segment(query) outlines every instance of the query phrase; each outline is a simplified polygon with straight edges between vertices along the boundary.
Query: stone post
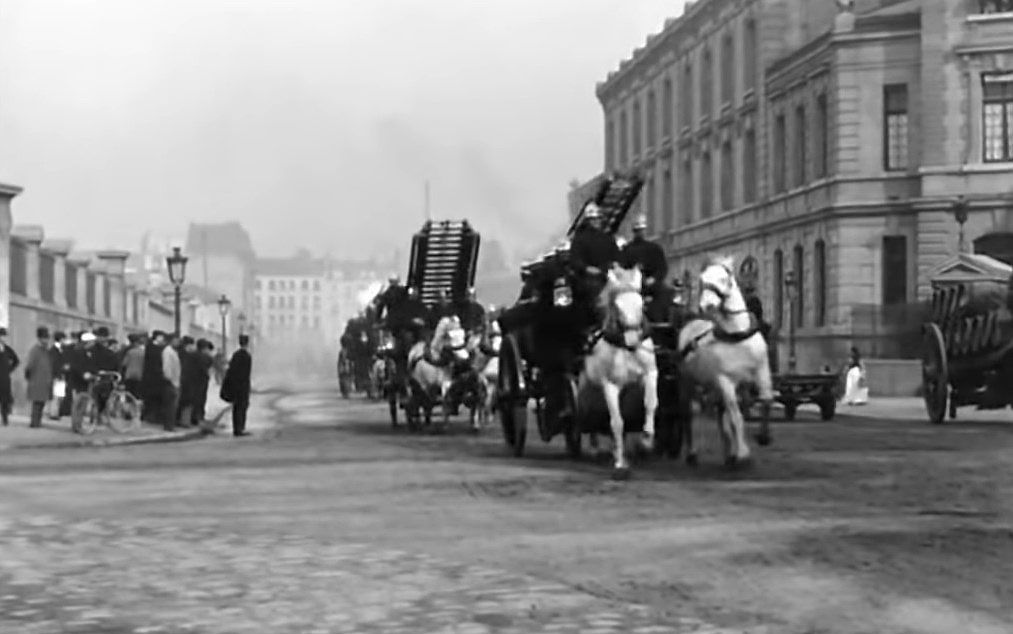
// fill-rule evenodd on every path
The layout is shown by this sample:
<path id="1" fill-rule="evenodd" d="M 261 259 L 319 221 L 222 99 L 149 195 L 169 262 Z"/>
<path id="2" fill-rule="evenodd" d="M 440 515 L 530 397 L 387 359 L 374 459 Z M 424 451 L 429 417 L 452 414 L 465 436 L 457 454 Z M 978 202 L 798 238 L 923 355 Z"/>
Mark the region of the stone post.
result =
<path id="1" fill-rule="evenodd" d="M 117 325 L 117 331 L 122 332 L 128 322 L 124 291 L 126 285 L 125 276 L 126 262 L 130 252 L 117 250 L 108 250 L 97 253 L 97 257 L 104 265 L 105 274 L 110 280 L 109 290 L 111 295 L 110 300 L 110 317 Z"/>
<path id="2" fill-rule="evenodd" d="M 77 282 L 76 288 L 77 294 L 76 301 L 77 303 L 76 310 L 80 315 L 85 316 L 85 321 L 90 318 L 87 314 L 87 274 L 90 257 L 85 255 L 71 253 L 66 260 L 76 266 Z"/>
<path id="3" fill-rule="evenodd" d="M 9 327 L 10 311 L 10 238 L 13 221 L 11 210 L 11 203 L 14 197 L 22 193 L 23 189 L 19 187 L 0 183 L 0 326 Z"/>
<path id="4" fill-rule="evenodd" d="M 63 309 L 67 309 L 66 290 L 66 268 L 67 256 L 71 249 L 72 243 L 66 240 L 45 240 L 42 245 L 42 249 L 52 255 L 54 262 L 54 305 L 58 308 Z"/>
<path id="5" fill-rule="evenodd" d="M 41 299 L 40 275 L 40 248 L 44 238 L 44 228 L 37 225 L 14 225 L 11 234 L 24 242 L 26 246 L 26 276 L 25 297 L 37 301 Z"/>

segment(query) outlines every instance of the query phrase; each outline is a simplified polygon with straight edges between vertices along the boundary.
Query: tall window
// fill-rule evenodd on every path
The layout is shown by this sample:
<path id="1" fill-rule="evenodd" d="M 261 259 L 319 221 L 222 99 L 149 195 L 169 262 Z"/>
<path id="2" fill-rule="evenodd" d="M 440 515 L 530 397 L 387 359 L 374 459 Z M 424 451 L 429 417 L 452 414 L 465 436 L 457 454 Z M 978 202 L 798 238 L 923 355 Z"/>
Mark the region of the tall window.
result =
<path id="1" fill-rule="evenodd" d="M 682 203 L 683 207 L 682 216 L 687 224 L 692 223 L 695 217 L 693 213 L 693 202 L 694 204 L 692 159 L 688 152 L 683 162 L 681 185 Z"/>
<path id="2" fill-rule="evenodd" d="M 111 303 L 111 283 L 108 276 L 103 276 L 103 314 L 106 316 L 112 316 Z"/>
<path id="3" fill-rule="evenodd" d="M 760 57 L 757 42 L 756 26 L 754 20 L 749 20 L 745 23 L 744 34 L 744 47 L 743 58 L 746 62 L 745 69 L 744 85 L 747 90 L 751 89 L 755 89 L 758 74 L 758 61 Z"/>
<path id="4" fill-rule="evenodd" d="M 808 141 L 807 134 L 807 120 L 804 106 L 798 105 L 795 111 L 796 126 L 795 171 L 795 186 L 803 186 L 807 181 L 807 173 L 806 166 L 808 158 L 807 145 Z"/>
<path id="5" fill-rule="evenodd" d="M 732 145 L 730 141 L 726 141 L 722 146 L 721 153 L 721 190 L 720 194 L 722 210 L 725 211 L 731 210 L 734 205 L 734 193 L 735 189 Z"/>
<path id="6" fill-rule="evenodd" d="M 656 100 L 654 90 L 649 90 L 647 97 L 647 134 L 645 146 L 649 149 L 655 146 L 657 131 L 657 115 Z"/>
<path id="7" fill-rule="evenodd" d="M 901 304 L 907 302 L 907 241 L 905 236 L 884 236 L 882 244 L 882 304 L 887 305 Z"/>
<path id="8" fill-rule="evenodd" d="M 783 192 L 786 188 L 786 124 L 785 117 L 782 113 L 775 118 L 773 146 L 772 177 L 775 192 Z"/>
<path id="9" fill-rule="evenodd" d="M 829 172 L 829 117 L 827 97 L 826 94 L 820 94 L 817 98 L 817 142 L 815 168 L 815 176 L 818 178 L 823 178 L 827 176 Z"/>
<path id="10" fill-rule="evenodd" d="M 774 324 L 777 329 L 781 328 L 784 322 L 784 261 L 782 249 L 776 249 L 773 254 L 774 284 L 773 292 L 774 310 L 773 314 Z"/>
<path id="11" fill-rule="evenodd" d="M 615 145 L 615 126 L 613 121 L 609 119 L 606 124 L 605 150 L 606 160 L 606 169 L 610 171 L 615 168 L 616 164 Z"/>
<path id="12" fill-rule="evenodd" d="M 632 131 L 633 147 L 633 157 L 640 157 L 643 148 L 642 139 L 642 133 L 643 125 L 641 107 L 639 99 L 633 103 L 633 127 Z"/>
<path id="13" fill-rule="evenodd" d="M 1002 162 L 1013 161 L 1013 73 L 987 74 L 982 76 L 983 89 L 984 157 L 985 162 Z"/>
<path id="14" fill-rule="evenodd" d="M 659 225 L 663 227 L 666 231 L 671 229 L 675 224 L 675 211 L 673 207 L 673 194 L 672 169 L 670 165 L 665 167 L 663 174 L 663 201 L 661 213 L 663 220 Z"/>
<path id="15" fill-rule="evenodd" d="M 42 253 L 44 254 L 40 254 L 39 265 L 39 271 L 40 277 L 39 281 L 40 287 L 40 297 L 42 301 L 53 304 L 54 300 L 55 272 L 55 260 L 53 255 Z"/>
<path id="16" fill-rule="evenodd" d="M 655 208 L 654 202 L 655 190 L 653 175 L 649 175 L 644 184 L 644 192 L 641 203 L 642 207 L 642 213 L 648 218 L 651 225 L 651 230 L 656 230 L 659 226 L 654 216 Z"/>
<path id="17" fill-rule="evenodd" d="M 801 245 L 796 245 L 793 250 L 793 268 L 795 273 L 797 289 L 795 307 L 795 321 L 796 327 L 802 327 L 804 324 L 805 306 L 804 308 L 805 286 L 804 249 Z"/>
<path id="18" fill-rule="evenodd" d="M 751 203 L 755 201 L 757 192 L 756 163 L 756 138 L 754 130 L 749 130 L 744 133 L 742 170 L 744 202 Z"/>
<path id="19" fill-rule="evenodd" d="M 620 113 L 619 148 L 619 168 L 625 168 L 628 164 L 629 151 L 628 138 L 628 122 L 625 110 Z"/>
<path id="20" fill-rule="evenodd" d="M 314 291 L 320 291 L 321 289 L 321 282 L 318 280 L 314 280 L 312 285 Z"/>
<path id="21" fill-rule="evenodd" d="M 884 170 L 903 170 L 908 168 L 908 93 L 906 84 L 884 85 Z"/>
<path id="22" fill-rule="evenodd" d="M 701 185 L 700 196 L 701 218 L 706 218 L 711 216 L 713 205 L 712 193 L 713 175 L 711 156 L 709 151 L 705 151 L 701 159 Z"/>
<path id="23" fill-rule="evenodd" d="M 815 242 L 814 249 L 815 320 L 815 326 L 820 327 L 826 326 L 827 298 L 827 291 L 826 286 L 827 282 L 826 267 L 826 248 L 824 240 L 819 239 Z"/>
<path id="24" fill-rule="evenodd" d="M 68 262 L 65 265 L 65 299 L 68 307 L 74 309 L 78 308 L 78 267 Z"/>
<path id="25" fill-rule="evenodd" d="M 692 63 L 687 62 L 684 71 L 684 79 L 682 87 L 680 89 L 682 97 L 682 123 L 683 127 L 691 127 L 693 120 L 693 72 Z"/>
<path id="26" fill-rule="evenodd" d="M 728 103 L 734 100 L 735 71 L 737 67 L 734 62 L 734 39 L 730 33 L 724 36 L 722 43 L 722 57 L 721 61 L 722 71 L 722 103 Z"/>
<path id="27" fill-rule="evenodd" d="M 88 272 L 90 273 L 86 273 L 86 307 L 89 314 L 95 314 L 96 310 L 96 274 Z"/>
<path id="28" fill-rule="evenodd" d="M 10 240 L 10 253 L 9 258 L 10 274 L 9 287 L 11 292 L 22 295 L 27 295 L 27 249 L 23 242 L 16 240 Z"/>
<path id="29" fill-rule="evenodd" d="M 712 54 L 709 47 L 705 47 L 703 54 L 703 65 L 700 80 L 701 102 L 701 116 L 708 116 L 712 115 L 713 105 L 712 107 L 713 83 L 714 74 Z"/>
<path id="30" fill-rule="evenodd" d="M 978 7 L 981 14 L 1008 13 L 1013 12 L 1013 0 L 977 0 Z"/>
<path id="31" fill-rule="evenodd" d="M 671 127 L 673 114 L 673 106 L 672 83 L 670 78 L 666 76 L 663 83 L 662 110 L 662 134 L 666 137 L 671 136 Z"/>
<path id="32" fill-rule="evenodd" d="M 274 280 L 270 280 L 268 283 L 268 289 L 272 291 L 276 289 L 276 284 Z"/>

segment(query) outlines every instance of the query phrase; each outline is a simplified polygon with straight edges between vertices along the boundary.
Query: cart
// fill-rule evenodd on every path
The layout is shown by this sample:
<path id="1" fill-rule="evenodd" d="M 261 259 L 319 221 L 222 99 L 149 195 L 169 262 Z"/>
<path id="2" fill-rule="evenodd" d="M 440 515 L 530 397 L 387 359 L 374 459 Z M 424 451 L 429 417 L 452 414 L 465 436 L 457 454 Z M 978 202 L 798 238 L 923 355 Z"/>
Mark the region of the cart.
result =
<path id="1" fill-rule="evenodd" d="M 1000 409 L 1013 405 L 1013 391 L 1010 387 L 1011 367 L 1013 363 L 1013 319 L 1010 312 L 1010 298 L 1007 291 L 1011 273 L 1011 266 L 985 255 L 961 253 L 937 267 L 931 278 L 933 290 L 928 319 L 923 326 L 922 390 L 929 421 L 934 424 L 942 424 L 948 412 L 950 419 L 957 419 L 957 407 L 975 405 L 979 409 Z"/>

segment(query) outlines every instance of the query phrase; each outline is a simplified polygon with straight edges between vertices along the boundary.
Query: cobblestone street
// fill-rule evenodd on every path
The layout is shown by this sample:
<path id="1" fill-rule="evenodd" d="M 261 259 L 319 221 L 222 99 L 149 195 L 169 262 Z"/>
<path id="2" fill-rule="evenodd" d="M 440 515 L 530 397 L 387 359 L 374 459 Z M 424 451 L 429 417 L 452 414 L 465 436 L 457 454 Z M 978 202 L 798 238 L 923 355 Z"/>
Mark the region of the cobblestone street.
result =
<path id="1" fill-rule="evenodd" d="M 339 399 L 328 386 L 278 392 L 266 399 L 272 432 L 244 439 L 221 436 L 186 443 L 125 447 L 5 451 L 0 483 L 0 633 L 462 632 L 807 633 L 1004 632 L 1010 573 L 1000 565 L 1011 553 L 1008 488 L 986 478 L 1011 467 L 1003 448 L 1013 443 L 1009 426 L 927 428 L 923 423 L 856 419 L 816 424 L 814 413 L 802 412 L 798 423 L 777 425 L 777 443 L 752 472 L 730 477 L 710 452 L 697 472 L 675 463 L 638 464 L 631 482 L 611 482 L 605 462 L 565 460 L 562 446 L 534 444 L 525 460 L 508 458 L 496 427 L 472 436 L 461 423 L 440 434 L 412 434 L 390 427 L 383 404 Z M 930 463 L 940 473 L 926 477 Z"/>

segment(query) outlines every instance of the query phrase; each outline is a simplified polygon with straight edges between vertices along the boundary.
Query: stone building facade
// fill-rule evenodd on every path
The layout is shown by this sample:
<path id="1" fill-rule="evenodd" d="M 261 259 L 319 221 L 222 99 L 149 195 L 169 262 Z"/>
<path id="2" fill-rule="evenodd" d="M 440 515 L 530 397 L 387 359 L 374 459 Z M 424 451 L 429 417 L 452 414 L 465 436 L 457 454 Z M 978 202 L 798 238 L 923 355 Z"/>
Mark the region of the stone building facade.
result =
<path id="1" fill-rule="evenodd" d="M 928 295 L 930 271 L 959 248 L 954 209 L 967 207 L 966 237 L 975 248 L 1009 261 L 1013 246 L 1013 13 L 992 11 L 992 4 L 975 0 L 697 0 L 597 86 L 605 117 L 605 169 L 640 169 L 647 181 L 640 203 L 670 258 L 673 271 L 691 277 L 710 253 L 735 255 L 742 284 L 759 294 L 772 321 L 783 330 L 791 311 L 783 281 L 791 269 L 800 281 L 794 313 L 799 339 L 799 370 L 812 370 L 839 358 L 853 342 L 890 357 L 912 353 L 897 346 L 896 326 L 912 322 L 911 306 Z"/>

